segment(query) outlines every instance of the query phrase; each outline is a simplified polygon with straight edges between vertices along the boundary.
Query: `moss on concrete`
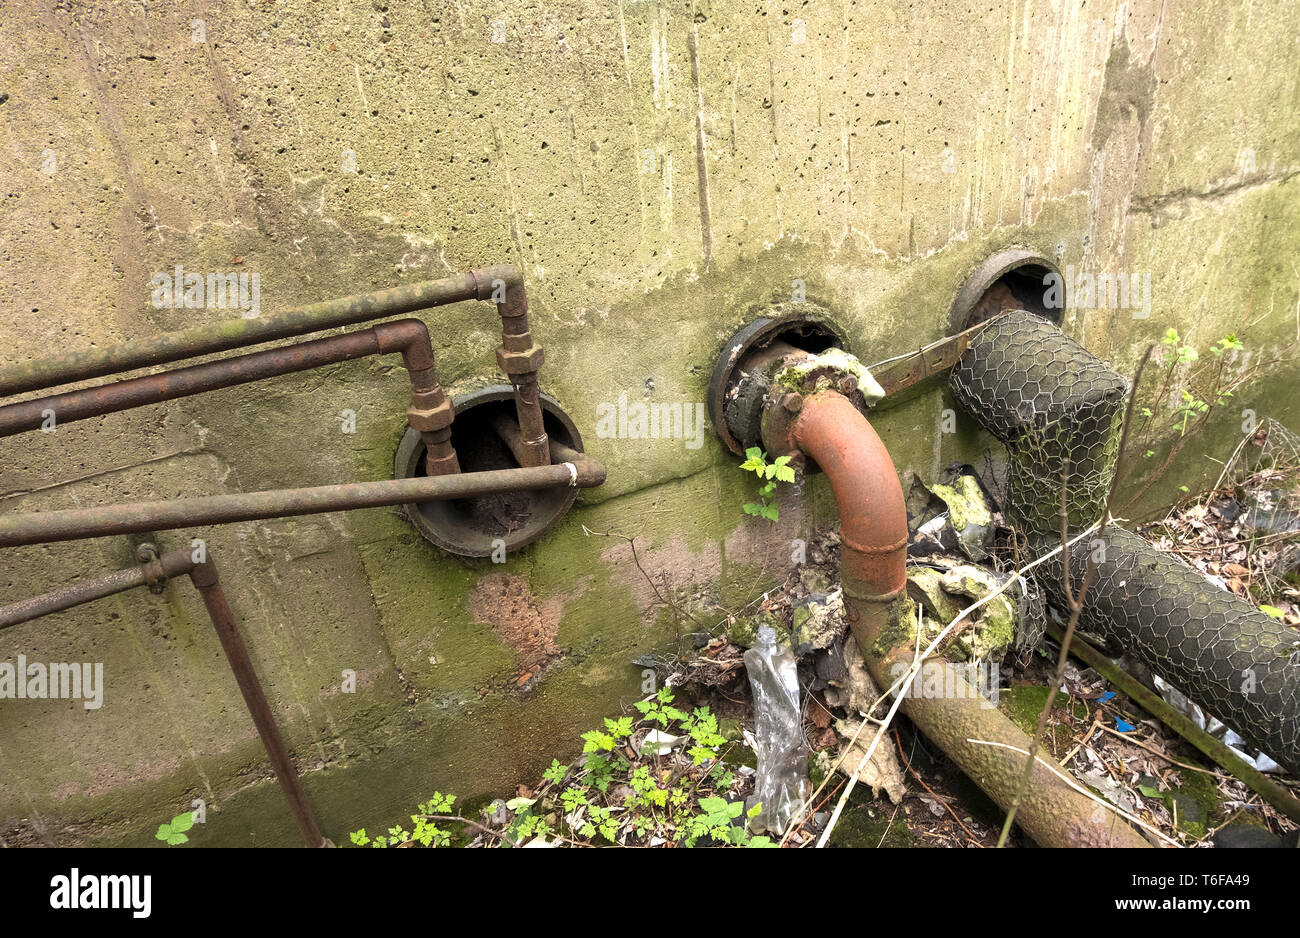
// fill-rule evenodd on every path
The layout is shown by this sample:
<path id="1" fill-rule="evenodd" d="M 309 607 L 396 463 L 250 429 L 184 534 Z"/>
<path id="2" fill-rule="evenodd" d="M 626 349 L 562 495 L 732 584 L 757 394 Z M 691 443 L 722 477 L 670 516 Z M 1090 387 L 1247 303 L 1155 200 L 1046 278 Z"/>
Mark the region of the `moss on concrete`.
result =
<path id="1" fill-rule="evenodd" d="M 986 256 L 1017 242 L 1072 265 L 1155 273 L 1149 319 L 1118 310 L 1069 311 L 1066 330 L 1123 372 L 1165 326 L 1201 338 L 1257 321 L 1246 350 L 1272 351 L 1292 337 L 1297 289 L 1287 250 L 1300 226 L 1289 184 L 1300 140 L 1285 69 L 1290 9 L 1277 0 L 1219 11 L 1132 4 L 1127 26 L 1013 3 L 908 19 L 902 6 L 809 7 L 775 19 L 713 4 L 698 18 L 654 3 L 577 10 L 562 0 L 504 10 L 470 1 L 435 16 L 416 3 L 323 18 L 301 0 L 226 11 L 220 44 L 192 42 L 186 30 L 143 28 L 128 8 L 108 6 L 89 19 L 16 8 L 0 49 L 13 160 L 4 166 L 7 348 L 16 361 L 217 321 L 244 330 L 230 310 L 153 309 L 150 274 L 171 269 L 261 272 L 263 313 L 500 261 L 524 265 L 537 336 L 548 352 L 541 383 L 570 413 L 611 478 L 538 546 L 501 566 L 465 565 L 426 546 L 390 509 L 181 532 L 165 548 L 201 534 L 217 556 L 257 667 L 297 756 L 309 769 L 307 786 L 334 836 L 365 812 L 399 817 L 434 784 L 470 798 L 535 776 L 544 758 L 640 686 L 629 660 L 670 634 L 662 606 L 615 539 L 588 537 L 580 527 L 636 535 L 651 574 L 685 602 L 737 611 L 780 581 L 798 538 L 836 513 L 823 479 L 782 500 L 780 525 L 759 528 L 741 515 L 745 476 L 708 431 L 699 442 L 597 438 L 595 408 L 619 400 L 702 404 L 716 351 L 756 311 L 803 294 L 832 310 L 853 354 L 870 364 L 946 335 L 949 307 L 964 277 Z M 142 841 L 198 791 L 222 808 L 195 841 L 293 843 L 297 837 L 269 780 L 245 785 L 259 748 L 196 598 L 179 583 L 163 601 L 132 594 L 0 636 L 0 656 L 103 661 L 110 681 L 105 709 L 0 708 L 0 827 L 60 843 Z M 394 355 L 344 364 L 7 441 L 4 493 L 16 511 L 389 477 L 409 387 Z M 996 458 L 997 447 L 968 420 L 940 432 L 950 400 L 936 381 L 926 395 L 871 415 L 897 466 L 933 479 L 947 462 Z M 513 687 L 517 655 L 470 607 L 480 580 L 496 572 L 522 579 L 532 603 L 557 610 L 562 660 L 531 686 Z M 9 551 L 0 589 L 6 602 L 131 562 L 129 538 Z M 1279 369 L 1238 396 L 1143 505 L 1216 473 L 1246 406 L 1295 426 L 1300 405 Z M 485 303 L 427 311 L 444 384 L 494 375 L 497 322 Z M 960 67 L 909 79 L 905 60 L 952 58 L 951 35 L 987 37 Z M 683 76 L 698 74 L 703 150 Z M 1061 108 L 1033 105 L 1042 87 L 1067 89 Z M 1005 35 L 1060 35 L 1060 43 L 1005 43 Z M 103 52 L 89 69 L 77 51 L 89 39 Z M 358 674 L 358 694 L 339 692 L 344 670 Z M 341 432 L 341 411 L 357 413 L 357 433 Z M 1156 23 L 1159 41 L 1180 53 L 1150 57 Z"/>

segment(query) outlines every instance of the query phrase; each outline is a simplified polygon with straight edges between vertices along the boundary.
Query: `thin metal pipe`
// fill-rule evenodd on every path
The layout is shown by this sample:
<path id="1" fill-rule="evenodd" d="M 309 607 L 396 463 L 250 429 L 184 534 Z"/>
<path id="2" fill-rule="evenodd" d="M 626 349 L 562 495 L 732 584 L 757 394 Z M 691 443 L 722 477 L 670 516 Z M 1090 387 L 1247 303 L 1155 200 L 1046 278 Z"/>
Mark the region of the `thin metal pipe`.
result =
<path id="1" fill-rule="evenodd" d="M 465 300 L 482 300 L 494 303 L 501 321 L 502 342 L 497 359 L 513 385 L 526 451 L 525 466 L 544 466 L 550 463 L 537 377 L 544 357 L 542 348 L 534 344 L 527 315 L 528 303 L 522 271 L 513 265 L 477 269 L 452 277 L 316 303 L 266 318 L 233 320 L 209 324 L 107 348 L 64 353 L 50 358 L 12 365 L 0 371 L 0 397 L 114 374 L 402 314 Z M 450 458 L 446 427 L 416 428 L 426 435 L 430 475 L 457 471 L 454 458 Z M 432 410 L 441 418 L 442 403 L 418 396 L 410 416 L 417 422 Z"/>
<path id="2" fill-rule="evenodd" d="M 150 585 L 160 591 L 167 578 L 187 574 L 199 592 L 286 799 L 309 847 L 327 846 L 305 795 L 300 778 L 291 760 L 220 583 L 215 564 L 209 553 L 202 562 L 196 562 L 191 549 L 175 550 L 159 556 L 151 545 L 141 545 L 141 565 L 117 571 L 92 580 L 71 584 L 46 594 L 0 607 L 0 628 L 7 627 L 51 613 L 64 610 L 136 587 Z"/>
<path id="3" fill-rule="evenodd" d="M 454 302 L 477 299 L 481 281 L 523 279 L 516 267 L 472 271 L 443 279 L 399 286 L 312 304 L 265 318 L 233 320 L 211 323 L 106 348 L 67 352 L 45 359 L 16 364 L 0 370 L 0 396 L 37 390 L 110 374 L 120 373 L 228 350 L 404 314 Z"/>
<path id="4" fill-rule="evenodd" d="M 1276 808 L 1295 821 L 1300 822 L 1300 800 L 1241 758 L 1223 742 L 1199 727 L 1186 715 L 1175 709 L 1154 692 L 1116 665 L 1099 651 L 1076 635 L 1071 638 L 1070 653 L 1089 665 L 1145 710 L 1177 733 L 1216 763 L 1242 781 Z M 1059 643 L 1063 641 L 1063 633 L 1050 619 L 1046 625 L 1046 632 Z"/>
<path id="5" fill-rule="evenodd" d="M 290 808 L 309 847 L 325 847 L 326 843 L 308 803 L 300 779 L 282 739 L 278 725 L 253 666 L 246 647 L 220 583 L 214 563 L 209 555 L 205 563 L 196 565 L 190 573 L 191 580 L 199 591 L 219 640 Z"/>
<path id="6" fill-rule="evenodd" d="M 252 353 L 234 358 L 204 363 L 158 374 L 133 378 L 104 386 L 72 391 L 0 407 L 0 437 L 40 428 L 46 412 L 52 413 L 57 426 L 101 415 L 166 401 L 380 353 L 375 330 L 371 329 Z"/>
<path id="7" fill-rule="evenodd" d="M 0 517 L 0 547 L 53 542 L 118 534 L 135 533 L 364 508 L 464 498 L 569 485 L 591 487 L 604 483 L 605 467 L 585 457 L 580 461 L 557 465 L 432 476 L 115 505 L 12 515 Z"/>
<path id="8" fill-rule="evenodd" d="M 421 432 L 426 445 L 430 475 L 460 471 L 449 435 L 454 412 L 436 377 L 432 347 L 427 327 L 418 319 L 404 319 L 377 325 L 365 330 L 295 344 L 112 383 L 0 406 L 0 438 L 41 428 L 50 414 L 58 425 L 364 357 L 400 351 L 412 386 L 412 404 L 407 417 Z"/>
<path id="9" fill-rule="evenodd" d="M 49 614 L 61 611 L 145 585 L 148 581 L 143 567 L 137 566 L 116 571 L 95 579 L 75 582 L 59 588 L 43 595 L 0 606 L 0 628 L 5 628 Z M 189 550 L 180 550 L 168 553 L 159 558 L 165 576 L 171 577 L 188 573 L 194 566 Z"/>

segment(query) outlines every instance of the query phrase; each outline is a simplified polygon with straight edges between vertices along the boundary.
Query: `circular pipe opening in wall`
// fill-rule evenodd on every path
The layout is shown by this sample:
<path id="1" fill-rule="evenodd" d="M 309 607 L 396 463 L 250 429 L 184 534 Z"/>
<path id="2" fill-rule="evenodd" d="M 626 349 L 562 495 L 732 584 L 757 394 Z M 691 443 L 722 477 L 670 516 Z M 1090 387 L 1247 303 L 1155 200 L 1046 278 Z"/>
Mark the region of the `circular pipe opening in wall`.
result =
<path id="1" fill-rule="evenodd" d="M 990 318 L 1005 309 L 1025 309 L 1057 325 L 1061 325 L 1066 304 L 1065 285 L 1056 262 L 1031 249 L 1014 247 L 989 257 L 966 279 L 958 293 L 950 312 L 950 334 L 960 332 Z"/>
<path id="2" fill-rule="evenodd" d="M 566 513 L 576 499 L 577 489 L 569 487 L 515 492 L 469 499 L 427 502 L 402 507 L 402 513 L 423 537 L 438 547 L 460 556 L 489 557 L 504 544 L 507 553 L 527 545 L 541 537 Z M 518 425 L 513 388 L 505 385 L 494 385 L 454 397 L 455 418 L 452 424 L 452 440 L 462 472 L 517 468 L 520 464 L 496 430 L 497 422 Z M 552 397 L 543 393 L 541 397 L 545 429 L 551 441 L 583 453 L 583 444 L 577 428 Z M 394 476 L 406 478 L 426 475 L 424 443 L 419 433 L 408 427 L 395 454 Z"/>
<path id="3" fill-rule="evenodd" d="M 775 348 L 792 348 L 816 355 L 836 346 L 850 352 L 845 336 L 831 320 L 828 309 L 811 303 L 783 303 L 768 308 L 765 315 L 750 322 L 733 335 L 721 349 L 710 380 L 708 399 L 710 421 L 723 443 L 735 454 L 744 455 L 745 441 L 757 439 L 762 395 L 767 387 L 761 382 L 740 382 L 741 375 L 763 359 L 765 351 Z"/>

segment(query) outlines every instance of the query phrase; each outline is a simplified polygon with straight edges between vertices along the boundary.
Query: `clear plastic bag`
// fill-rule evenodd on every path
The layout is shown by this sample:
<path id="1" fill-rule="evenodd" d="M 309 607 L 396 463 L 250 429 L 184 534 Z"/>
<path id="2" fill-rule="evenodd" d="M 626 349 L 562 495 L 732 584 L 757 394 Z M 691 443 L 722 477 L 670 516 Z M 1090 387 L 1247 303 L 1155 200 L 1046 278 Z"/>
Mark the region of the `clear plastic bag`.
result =
<path id="1" fill-rule="evenodd" d="M 769 627 L 760 627 L 757 644 L 743 655 L 753 695 L 755 718 L 754 746 L 757 756 L 756 789 L 747 804 L 761 803 L 761 811 L 750 822 L 751 829 L 758 831 L 780 832 L 792 818 L 804 799 L 808 786 L 807 752 L 803 736 L 796 659 L 791 651 L 777 643 L 775 630 Z"/>

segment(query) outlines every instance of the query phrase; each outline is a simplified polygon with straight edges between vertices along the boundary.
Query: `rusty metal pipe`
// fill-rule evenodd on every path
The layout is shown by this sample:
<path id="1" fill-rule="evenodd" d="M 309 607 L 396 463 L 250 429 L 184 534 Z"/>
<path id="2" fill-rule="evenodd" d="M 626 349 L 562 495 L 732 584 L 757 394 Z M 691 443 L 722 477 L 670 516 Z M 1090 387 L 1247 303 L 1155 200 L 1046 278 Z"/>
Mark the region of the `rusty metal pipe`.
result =
<path id="1" fill-rule="evenodd" d="M 495 302 L 502 325 L 502 343 L 497 352 L 498 363 L 509 379 L 514 389 L 518 422 L 521 433 L 521 466 L 545 466 L 551 463 L 548 437 L 545 431 L 538 379 L 538 372 L 544 360 L 544 350 L 533 341 L 528 318 L 528 302 L 521 271 L 513 266 L 476 271 L 478 299 Z"/>
<path id="2" fill-rule="evenodd" d="M 125 380 L 103 386 L 43 397 L 0 407 L 0 438 L 41 427 L 47 415 L 53 415 L 55 425 L 166 401 L 377 354 L 401 352 L 411 383 L 412 404 L 408 409 L 408 421 L 420 431 L 426 446 L 429 475 L 459 472 L 459 464 L 450 440 L 450 426 L 454 416 L 453 405 L 437 381 L 431 341 L 426 324 L 414 318 L 379 324 L 367 330 L 298 343 L 292 345 Z"/>
<path id="3" fill-rule="evenodd" d="M 105 349 L 66 353 L 41 360 L 12 365 L 0 371 L 0 397 L 75 382 L 388 317 L 460 301 L 483 300 L 495 303 L 501 322 L 502 340 L 497 359 L 512 383 L 527 452 L 526 466 L 550 465 L 548 443 L 544 429 L 537 375 L 544 358 L 542 348 L 534 343 L 527 318 L 528 302 L 521 269 L 513 266 L 493 266 L 438 280 L 408 285 L 313 304 L 263 319 L 241 319 L 209 324 Z M 415 423 L 440 421 L 444 406 L 433 393 L 420 400 L 419 393 L 407 416 L 425 437 L 431 475 L 458 471 L 445 426 L 424 430 Z"/>
<path id="4" fill-rule="evenodd" d="M 488 471 L 168 500 L 0 516 L 0 547 L 71 540 L 117 534 L 134 533 L 412 503 L 463 498 L 572 485 L 585 488 L 602 484 L 607 474 L 602 465 L 585 457 L 580 463 Z"/>
<path id="5" fill-rule="evenodd" d="M 769 452 L 784 452 L 784 444 L 793 443 L 827 474 L 839 506 L 843 547 L 841 576 L 849 625 L 873 677 L 881 687 L 888 687 L 912 664 L 914 633 L 909 638 L 906 603 L 901 600 L 906 582 L 906 544 L 908 533 L 904 495 L 890 456 L 869 422 L 845 397 L 831 390 L 810 395 L 788 430 L 789 440 L 764 439 Z M 1029 750 L 1032 741 L 971 686 L 962 671 L 944 660 L 926 662 L 945 669 L 943 688 L 952 690 L 952 696 L 909 695 L 901 707 L 914 723 L 1004 810 L 1008 808 L 1020 781 L 1025 756 L 1012 749 Z M 1072 788 L 1046 767 L 1038 764 L 1018 809 L 1017 822 L 1039 844 L 1045 846 L 1148 846 L 1146 839 L 1116 816 Z"/>
<path id="6" fill-rule="evenodd" d="M 360 331 L 191 366 L 157 374 L 128 379 L 110 384 L 0 406 L 0 437 L 40 428 L 46 411 L 52 412 L 57 425 L 242 384 L 391 351 L 399 351 L 420 365 L 419 380 L 426 385 L 432 380 L 431 348 L 426 327 L 418 320 L 403 320 Z M 415 332 L 422 331 L 426 356 L 410 350 L 419 342 Z M 412 371 L 412 383 L 416 388 L 417 373 Z"/>
<path id="7" fill-rule="evenodd" d="M 408 313 L 454 302 L 477 299 L 480 278 L 503 269 L 491 268 L 485 271 L 472 271 L 447 278 L 395 287 L 307 305 L 265 318 L 230 320 L 204 325 L 107 348 L 64 353 L 50 358 L 12 365 L 0 371 L 0 397 L 176 361 Z"/>
<path id="8" fill-rule="evenodd" d="M 308 803 L 300 779 L 282 739 L 279 728 L 253 666 L 246 647 L 224 593 L 213 561 L 209 555 L 204 563 L 195 565 L 189 575 L 202 598 L 216 633 L 274 770 L 290 809 L 309 847 L 325 847 L 326 843 Z"/>
<path id="9" fill-rule="evenodd" d="M 0 606 L 0 628 L 6 628 L 46 615 L 65 610 L 145 585 L 149 582 L 143 566 L 136 566 L 116 571 L 95 579 L 75 582 L 59 588 L 43 595 Z M 186 574 L 194 567 L 190 550 L 176 550 L 163 555 L 158 559 L 164 576 L 171 577 Z"/>
<path id="10" fill-rule="evenodd" d="M 160 556 L 151 545 L 140 545 L 141 564 L 91 580 L 72 584 L 43 595 L 0 607 L 0 629 L 56 612 L 64 610 L 146 584 L 160 592 L 167 579 L 187 573 L 200 594 L 283 792 L 308 846 L 319 847 L 327 845 L 307 800 L 298 774 L 290 758 L 220 583 L 214 561 L 209 553 L 202 562 L 196 562 L 191 549 L 174 550 Z"/>

